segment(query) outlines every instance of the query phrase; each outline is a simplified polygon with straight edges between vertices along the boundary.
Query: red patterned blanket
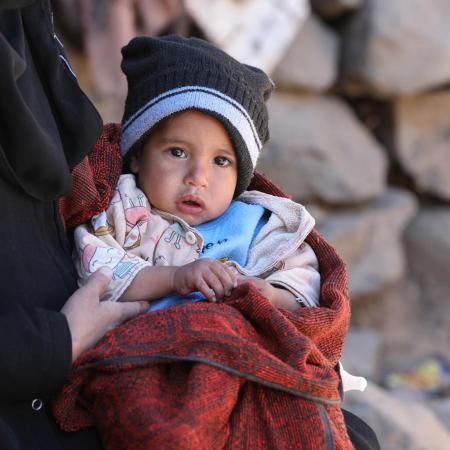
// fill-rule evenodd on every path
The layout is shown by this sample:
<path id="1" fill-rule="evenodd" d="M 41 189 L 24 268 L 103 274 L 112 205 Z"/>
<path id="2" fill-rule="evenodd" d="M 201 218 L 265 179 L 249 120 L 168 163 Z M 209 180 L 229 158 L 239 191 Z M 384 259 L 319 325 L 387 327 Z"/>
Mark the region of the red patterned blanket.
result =
<path id="1" fill-rule="evenodd" d="M 345 268 L 341 258 L 314 230 L 306 239 L 318 256 L 322 278 L 320 308 L 304 308 L 291 312 L 276 309 L 250 285 L 240 286 L 225 303 L 217 304 L 203 302 L 178 306 L 140 316 L 112 330 L 96 347 L 82 355 L 76 362 L 71 377 L 54 403 L 53 411 L 59 425 L 68 432 L 94 425 L 98 426 L 106 449 L 247 449 L 252 448 L 295 449 L 352 449 L 339 405 L 339 380 L 335 367 L 340 357 L 350 315 Z M 90 160 L 90 164 L 96 161 L 97 167 L 79 173 L 88 174 L 103 172 L 97 161 L 117 157 L 116 139 L 110 137 L 118 128 L 107 127 Z M 75 193 L 63 204 L 69 227 L 86 218 L 82 208 L 71 206 L 75 197 L 79 203 L 80 195 Z M 278 195 L 283 193 L 263 177 L 256 174 L 252 187 Z M 110 194 L 102 178 L 103 193 L 97 199 Z M 92 181 L 81 185 L 96 186 Z M 92 205 L 90 214 L 98 212 Z"/>

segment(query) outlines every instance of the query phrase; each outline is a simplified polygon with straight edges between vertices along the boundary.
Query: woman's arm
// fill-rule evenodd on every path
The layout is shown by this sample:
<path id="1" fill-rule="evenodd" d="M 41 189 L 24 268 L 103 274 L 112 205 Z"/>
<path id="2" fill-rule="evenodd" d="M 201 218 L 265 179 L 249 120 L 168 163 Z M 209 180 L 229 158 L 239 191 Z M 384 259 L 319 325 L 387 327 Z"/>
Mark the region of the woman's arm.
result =
<path id="1" fill-rule="evenodd" d="M 79 289 L 68 299 L 61 312 L 51 311 L 36 307 L 28 308 L 18 305 L 6 313 L 0 313 L 0 399 L 14 401 L 33 398 L 47 398 L 62 386 L 69 374 L 72 362 L 83 352 L 95 344 L 106 332 L 122 322 L 148 309 L 148 302 L 120 303 L 100 302 L 100 296 L 111 278 L 111 273 L 99 271 L 93 275 L 85 286 Z"/>

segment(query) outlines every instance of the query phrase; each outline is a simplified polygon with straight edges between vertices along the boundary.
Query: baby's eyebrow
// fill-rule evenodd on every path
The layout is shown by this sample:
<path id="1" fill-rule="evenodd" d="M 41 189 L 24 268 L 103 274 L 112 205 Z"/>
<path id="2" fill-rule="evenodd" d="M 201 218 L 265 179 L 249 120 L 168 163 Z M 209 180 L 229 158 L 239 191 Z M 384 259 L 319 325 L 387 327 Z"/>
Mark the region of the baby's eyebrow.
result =
<path id="1" fill-rule="evenodd" d="M 221 156 L 225 156 L 229 157 L 236 158 L 236 156 L 234 150 L 224 148 L 220 148 L 216 150 L 222 154 Z"/>
<path id="2" fill-rule="evenodd" d="M 159 142 L 163 144 L 182 144 L 187 145 L 191 144 L 190 142 L 183 139 L 184 138 L 172 137 L 162 137 L 158 139 L 158 143 Z"/>
<path id="3" fill-rule="evenodd" d="M 194 144 L 190 141 L 183 139 L 185 138 L 174 136 L 171 136 L 167 137 L 162 137 L 157 139 L 157 143 L 165 145 L 170 144 L 174 145 L 175 144 L 189 146 Z M 221 147 L 219 147 L 214 150 L 223 154 L 223 156 L 230 156 L 235 158 L 236 157 L 235 152 L 233 148 Z"/>

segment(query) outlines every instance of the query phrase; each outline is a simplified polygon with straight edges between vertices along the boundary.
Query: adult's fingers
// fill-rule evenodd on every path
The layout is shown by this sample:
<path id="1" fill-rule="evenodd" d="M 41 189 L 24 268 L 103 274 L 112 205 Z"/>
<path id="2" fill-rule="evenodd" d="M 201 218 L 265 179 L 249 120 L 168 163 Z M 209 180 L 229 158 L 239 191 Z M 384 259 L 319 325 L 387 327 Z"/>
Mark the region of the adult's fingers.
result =
<path id="1" fill-rule="evenodd" d="M 138 302 L 120 302 L 116 303 L 118 316 L 117 317 L 117 324 L 121 323 L 147 311 L 150 303 L 143 301 Z"/>
<path id="2" fill-rule="evenodd" d="M 62 313 L 66 315 L 72 338 L 72 360 L 76 359 L 80 354 L 95 344 L 106 332 L 122 322 L 140 313 L 145 311 L 148 306 L 147 302 L 125 303 L 101 302 L 100 297 L 107 287 L 113 274 L 109 268 L 102 268 L 91 275 L 84 286 L 80 288 L 70 297 L 61 310 Z"/>
<path id="3" fill-rule="evenodd" d="M 111 269 L 105 266 L 99 269 L 91 275 L 88 279 L 86 283 L 80 290 L 82 293 L 86 294 L 89 298 L 93 298 L 98 300 L 101 295 L 106 289 L 111 281 L 112 277 L 112 273 Z"/>

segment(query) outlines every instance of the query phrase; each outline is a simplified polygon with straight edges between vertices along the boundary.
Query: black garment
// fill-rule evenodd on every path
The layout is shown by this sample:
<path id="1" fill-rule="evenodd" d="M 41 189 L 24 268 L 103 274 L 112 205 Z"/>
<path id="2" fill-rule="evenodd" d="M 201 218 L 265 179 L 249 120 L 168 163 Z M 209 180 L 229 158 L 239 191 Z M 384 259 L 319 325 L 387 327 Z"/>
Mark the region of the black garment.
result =
<path id="1" fill-rule="evenodd" d="M 49 0 L 0 2 L 0 230 L 2 237 L 0 274 L 0 448 L 10 450 L 101 449 L 97 433 L 93 429 L 74 434 L 65 434 L 58 430 L 48 411 L 48 399 L 61 386 L 68 375 L 71 365 L 71 337 L 65 316 L 58 312 L 76 288 L 76 273 L 72 264 L 68 243 L 61 223 L 57 206 L 58 197 L 69 190 L 71 185 L 70 168 L 89 152 L 101 130 L 101 119 L 89 101 L 80 90 L 54 34 Z M 44 406 L 39 409 L 40 402 L 33 399 L 41 399 Z M 22 8 L 24 2 L 30 5 Z"/>
<path id="2" fill-rule="evenodd" d="M 353 445 L 355 450 L 380 450 L 380 445 L 376 434 L 372 428 L 363 420 L 351 412 L 342 408 L 343 417 L 349 437 Z M 344 395 L 342 380 L 339 386 L 340 397 L 343 401 Z M 336 370 L 340 373 L 339 365 L 337 365 Z"/>
<path id="3" fill-rule="evenodd" d="M 37 0 L 30 6 L 22 9 L 2 10 L 0 1 L 0 53 L 1 59 L 0 70 L 1 90 L 0 113 L 1 122 L 0 135 L 0 174 L 21 187 L 30 195 L 41 200 L 52 200 L 65 193 L 70 189 L 71 183 L 69 169 L 83 158 L 93 145 L 93 140 L 100 132 L 101 121 L 91 103 L 82 92 L 68 63 L 61 44 L 54 32 L 49 0 Z"/>
<path id="4" fill-rule="evenodd" d="M 371 427 L 365 422 L 357 416 L 350 412 L 346 410 L 342 409 L 343 414 L 349 437 L 356 450 L 380 450 L 380 445 L 377 437 L 375 433 Z"/>

